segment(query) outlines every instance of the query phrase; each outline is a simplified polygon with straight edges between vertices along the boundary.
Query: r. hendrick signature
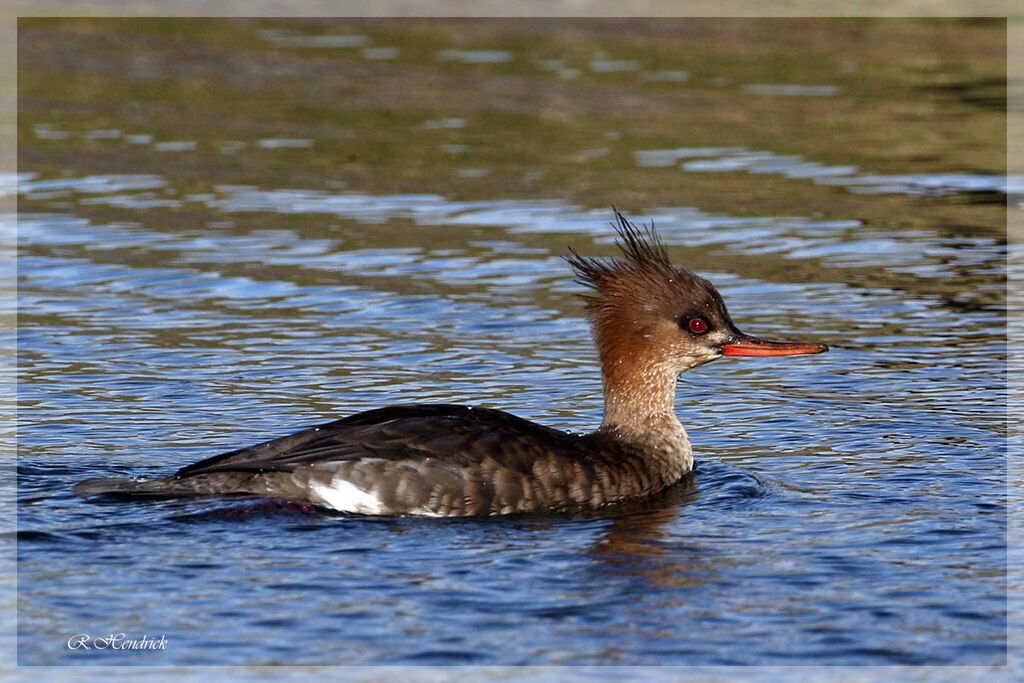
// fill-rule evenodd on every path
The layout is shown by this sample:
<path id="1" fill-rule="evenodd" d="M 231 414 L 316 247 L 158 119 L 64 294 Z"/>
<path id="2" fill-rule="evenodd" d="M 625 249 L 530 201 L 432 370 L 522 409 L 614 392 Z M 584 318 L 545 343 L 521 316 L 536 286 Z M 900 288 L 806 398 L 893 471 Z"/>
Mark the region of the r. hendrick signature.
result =
<path id="1" fill-rule="evenodd" d="M 129 637 L 124 633 L 113 633 L 95 637 L 89 634 L 76 634 L 67 639 L 67 649 L 72 650 L 165 650 L 167 645 L 166 636 L 152 637 L 145 635 L 138 637 Z"/>

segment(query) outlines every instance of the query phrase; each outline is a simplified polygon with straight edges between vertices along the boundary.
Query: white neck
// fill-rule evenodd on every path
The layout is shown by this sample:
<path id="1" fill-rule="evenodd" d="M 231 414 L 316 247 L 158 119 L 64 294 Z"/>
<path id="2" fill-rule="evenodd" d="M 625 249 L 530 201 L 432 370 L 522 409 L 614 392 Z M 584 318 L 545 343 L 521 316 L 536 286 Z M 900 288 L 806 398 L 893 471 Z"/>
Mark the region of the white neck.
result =
<path id="1" fill-rule="evenodd" d="M 629 441 L 652 448 L 689 451 L 689 443 L 685 430 L 674 413 L 674 404 L 677 373 L 667 368 L 653 367 L 639 373 L 621 372 L 619 368 L 613 366 L 605 369 L 603 375 L 605 410 L 601 430 L 611 432 Z"/>

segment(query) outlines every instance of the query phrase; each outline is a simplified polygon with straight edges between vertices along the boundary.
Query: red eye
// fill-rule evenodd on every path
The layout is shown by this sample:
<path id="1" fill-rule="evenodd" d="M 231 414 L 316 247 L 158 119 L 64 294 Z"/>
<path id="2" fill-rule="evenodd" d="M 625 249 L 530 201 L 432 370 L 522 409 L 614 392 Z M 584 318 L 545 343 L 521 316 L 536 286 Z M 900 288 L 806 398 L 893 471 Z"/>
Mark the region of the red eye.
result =
<path id="1" fill-rule="evenodd" d="M 702 334 L 708 331 L 708 324 L 703 318 L 693 318 L 689 320 L 688 325 L 689 330 L 694 334 Z"/>

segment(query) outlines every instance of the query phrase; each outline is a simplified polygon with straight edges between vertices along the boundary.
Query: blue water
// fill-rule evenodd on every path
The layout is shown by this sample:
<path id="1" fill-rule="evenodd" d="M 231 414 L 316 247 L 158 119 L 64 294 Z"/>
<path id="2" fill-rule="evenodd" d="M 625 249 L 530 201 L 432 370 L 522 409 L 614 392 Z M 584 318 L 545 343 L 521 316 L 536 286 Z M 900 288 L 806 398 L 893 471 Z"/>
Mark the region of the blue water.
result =
<path id="1" fill-rule="evenodd" d="M 398 245 L 345 251 L 341 241 L 367 239 L 386 216 L 351 220 L 331 236 L 305 242 L 292 231 L 157 231 L 42 214 L 21 218 L 22 404 L 19 541 L 23 634 L 45 623 L 63 633 L 141 630 L 164 633 L 174 648 L 158 656 L 177 663 L 671 663 L 742 664 L 772 662 L 978 663 L 999 661 L 1004 652 L 1005 548 L 1001 310 L 944 296 L 835 282 L 768 282 L 738 273 L 710 271 L 742 327 L 779 338 L 803 332 L 834 344 L 829 356 L 771 362 L 723 361 L 685 375 L 679 390 L 679 414 L 691 433 L 699 463 L 696 474 L 657 502 L 585 518 L 533 516 L 480 521 L 372 520 L 327 516 L 297 507 L 219 502 L 102 503 L 78 501 L 69 484 L 92 474 L 159 474 L 210 454 L 372 406 L 403 401 L 456 401 L 507 408 L 527 417 L 574 430 L 600 421 L 600 380 L 569 276 L 546 246 L 551 223 L 531 233 L 515 212 L 541 211 L 564 227 L 560 239 L 577 243 L 608 231 L 597 216 L 582 234 L 577 210 L 502 204 L 506 229 L 483 208 L 448 207 L 436 198 L 429 218 L 396 234 Z M 813 249 L 821 269 L 874 260 L 879 241 L 893 279 L 910 267 L 974 279 L 967 296 L 998 296 L 1003 249 L 994 240 L 888 235 L 852 224 L 809 228 L 801 221 L 763 222 L 725 253 L 771 252 L 776 259 Z M 716 243 L 717 228 L 658 210 L 660 228 L 669 243 Z M 29 661 L 81 661 L 58 641 L 22 640 L 22 657 Z M 422 241 L 431 224 L 466 225 L 463 248 L 435 250 Z M 350 272 L 381 284 L 376 289 L 329 282 Z M 280 628 L 304 636 L 267 648 L 265 635 Z M 287 216 L 301 210 L 268 194 L 253 193 Z M 367 207 L 388 201 L 341 194 L 334 199 Z M 246 210 L 225 199 L 209 200 L 227 215 Z M 437 280 L 452 293 L 429 294 Z"/>
<path id="2" fill-rule="evenodd" d="M 74 131 L 40 118 L 18 176 L 4 178 L 0 190 L 19 195 L 18 657 L 21 664 L 753 665 L 991 665 L 1006 661 L 1006 226 L 949 222 L 891 223 L 828 210 L 835 199 L 855 194 L 908 212 L 1011 191 L 1021 181 L 975 171 L 876 173 L 855 163 L 839 164 L 726 143 L 711 150 L 633 148 L 629 157 L 666 177 L 724 173 L 723 182 L 801 183 L 818 201 L 802 215 L 730 213 L 642 198 L 629 214 L 655 221 L 674 258 L 716 283 L 741 329 L 770 338 L 805 337 L 832 346 L 822 357 L 723 360 L 683 375 L 676 410 L 694 442 L 697 471 L 655 499 L 595 513 L 456 520 L 347 518 L 280 501 L 83 501 L 70 493 L 73 483 L 89 476 L 162 475 L 198 459 L 372 407 L 399 402 L 456 402 L 497 407 L 560 428 L 587 431 L 601 422 L 601 383 L 575 283 L 559 257 L 571 243 L 583 254 L 611 254 L 610 207 L 551 195 L 411 193 L 303 183 L 274 165 L 277 183 L 236 181 L 204 155 L 225 153 L 212 142 L 165 152 L 198 159 L 191 176 L 146 167 L 97 169 L 95 143 L 128 155 L 170 134 L 146 136 L 136 120 L 119 138 L 106 127 Z M 313 163 L 320 143 L 314 130 L 255 136 L 246 145 Z M 166 637 L 166 650 L 142 652 L 68 649 L 70 636 Z M 465 51 L 466 68 L 499 68 L 505 57 Z M 742 167 L 685 167 L 699 158 Z M 353 37 L 340 30 L 319 42 Z"/>

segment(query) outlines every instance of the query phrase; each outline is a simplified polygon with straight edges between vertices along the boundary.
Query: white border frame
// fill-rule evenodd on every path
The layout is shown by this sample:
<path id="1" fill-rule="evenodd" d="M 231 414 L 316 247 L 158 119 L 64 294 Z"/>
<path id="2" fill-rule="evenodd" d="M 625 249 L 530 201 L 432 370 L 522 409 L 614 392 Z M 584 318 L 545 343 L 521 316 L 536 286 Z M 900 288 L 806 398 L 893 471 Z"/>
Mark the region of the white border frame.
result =
<path id="1" fill-rule="evenodd" d="M 1004 0 L 857 0 L 822 2 L 794 0 L 483 0 L 251 0 L 9 0 L 0 0 L 0 174 L 17 171 L 17 18 L 46 16 L 311 17 L 636 17 L 666 16 L 741 17 L 935 17 L 986 16 L 1007 18 L 1008 84 L 1007 173 L 1024 174 L 1024 6 Z M 1024 465 L 1013 434 L 1024 413 L 1024 387 L 1012 372 L 1024 366 L 1019 333 L 1024 292 L 1021 282 L 1011 277 L 1007 282 L 1009 315 L 1007 427 L 1011 434 L 1007 455 L 1008 565 L 1008 666 L 934 667 L 775 666 L 719 667 L 642 666 L 638 667 L 423 667 L 284 666 L 280 667 L 138 666 L 22 667 L 16 672 L 48 680 L 143 680 L 207 681 L 211 676 L 226 680 L 322 680 L 326 677 L 357 681 L 530 680 L 577 680 L 826 681 L 925 680 L 929 681 L 1024 680 L 1024 660 L 1020 657 L 1024 636 L 1024 548 L 1020 542 L 1024 519 Z M 10 454 L 0 469 L 0 520 L 5 549 L 0 556 L 0 673 L 16 671 L 16 522 L 15 439 L 10 439 Z M 6 426 L 16 424 L 16 348 L 0 349 L 0 401 Z M 1024 266 L 1024 210 L 1010 204 L 1007 227 L 1011 256 Z M 0 268 L 0 310 L 16 310 L 15 267 Z M 9 225 L 16 213 L 16 197 L 0 197 L 0 226 Z M 14 330 L 15 320 L 3 320 L 6 332 Z M 11 237 L 0 231 L 0 241 Z"/>

